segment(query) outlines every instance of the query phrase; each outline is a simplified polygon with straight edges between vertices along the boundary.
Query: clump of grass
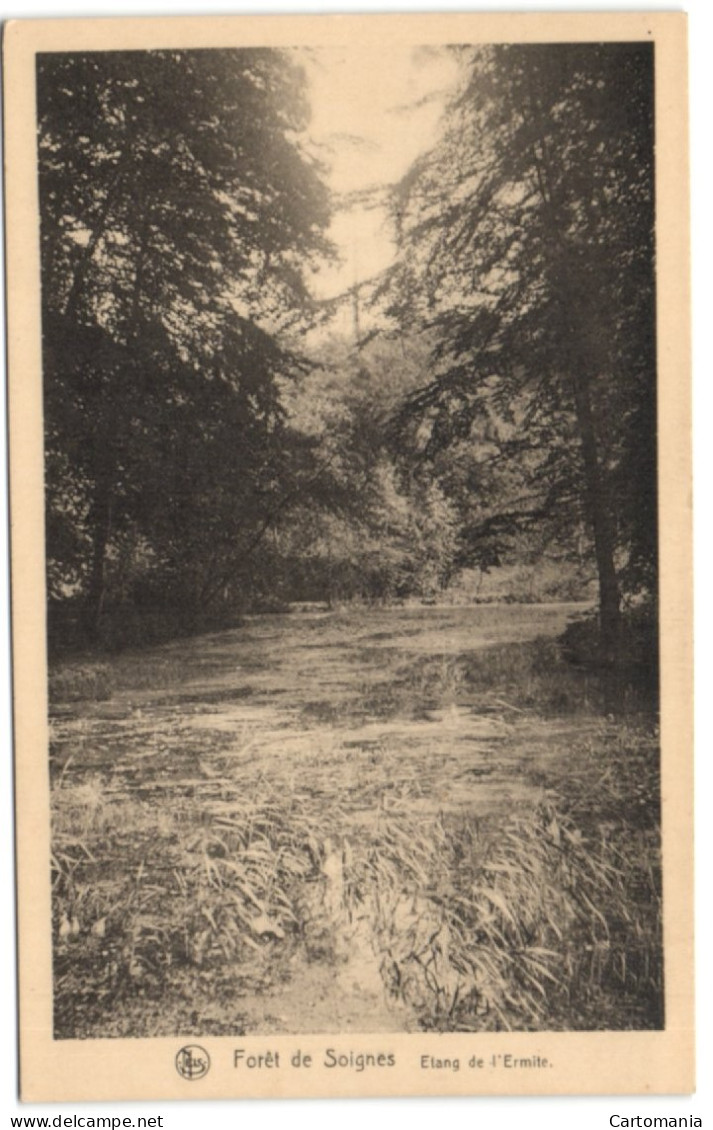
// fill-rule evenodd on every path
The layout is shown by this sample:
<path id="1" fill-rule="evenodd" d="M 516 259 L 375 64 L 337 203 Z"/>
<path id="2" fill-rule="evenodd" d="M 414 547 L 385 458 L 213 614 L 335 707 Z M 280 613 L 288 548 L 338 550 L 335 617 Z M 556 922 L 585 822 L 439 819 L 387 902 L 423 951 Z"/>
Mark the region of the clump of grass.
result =
<path id="1" fill-rule="evenodd" d="M 107 662 L 89 657 L 81 661 L 56 660 L 50 665 L 49 678 L 49 696 L 51 704 L 87 701 L 104 701 L 110 699 L 115 691 L 138 690 L 156 690 L 179 686 L 185 677 L 189 665 L 180 655 L 172 653 L 148 652 L 125 653 Z"/>
<path id="2" fill-rule="evenodd" d="M 108 701 L 117 693 L 130 691 L 163 691 L 169 688 L 180 695 L 182 686 L 188 678 L 197 676 L 189 658 L 172 648 L 166 651 L 143 651 L 125 652 L 107 662 L 88 656 L 81 661 L 54 660 L 49 667 L 49 699 L 51 707 L 69 703 Z M 209 675 L 210 671 L 202 667 L 200 674 Z"/>
<path id="3" fill-rule="evenodd" d="M 493 829 L 462 821 L 458 827 L 439 821 L 426 828 L 382 828 L 371 845 L 354 886 L 361 899 L 371 901 L 384 974 L 391 991 L 414 1009 L 424 1027 L 440 1030 L 659 1027 L 662 974 L 659 876 L 637 849 L 607 834 L 589 839 L 549 801 L 530 814 L 517 816 Z"/>
<path id="4" fill-rule="evenodd" d="M 64 663 L 50 670 L 49 685 L 49 697 L 51 703 L 64 703 L 84 701 L 103 701 L 111 698 L 112 688 L 112 678 L 108 665 L 97 662 L 88 662 L 84 663 Z"/>
<path id="5" fill-rule="evenodd" d="M 113 663 L 114 676 L 117 689 L 126 690 L 158 690 L 170 687 L 180 686 L 189 669 L 189 662 L 173 650 L 166 652 L 149 652 L 137 651 L 123 654 L 115 659 Z"/>
<path id="6" fill-rule="evenodd" d="M 551 638 L 539 638 L 531 641 L 504 644 L 470 653 L 463 662 L 465 669 L 463 684 L 473 692 L 480 694 L 496 693 L 519 709 L 532 710 L 545 716 L 587 714 L 612 714 L 617 715 L 652 714 L 656 711 L 657 685 L 650 672 L 632 664 L 624 669 L 610 670 L 597 665 L 594 651 L 590 656 L 591 663 L 573 663 L 567 643 Z"/>
<path id="7" fill-rule="evenodd" d="M 618 834 L 624 830 L 630 839 L 637 830 L 649 830 L 657 853 L 661 798 L 660 755 L 657 726 L 628 726 L 603 722 L 594 734 L 584 735 L 573 744 L 568 758 L 549 766 L 546 774 L 532 773 L 532 779 L 556 795 L 565 812 L 582 827 L 612 829 Z"/>
<path id="8" fill-rule="evenodd" d="M 154 807 L 135 799 L 115 800 L 96 778 L 75 786 L 61 780 L 55 790 L 52 862 L 56 1036 L 79 1036 L 103 1021 L 118 1002 L 155 998 L 187 968 L 212 980 L 227 961 L 240 961 L 244 973 L 251 963 L 259 970 L 276 947 L 285 949 L 298 944 L 303 926 L 298 910 L 304 886 L 320 878 L 323 826 L 317 818 L 305 813 L 295 801 L 278 797 L 267 789 L 249 801 L 232 798 L 212 813 L 188 801 L 158 815 Z"/>

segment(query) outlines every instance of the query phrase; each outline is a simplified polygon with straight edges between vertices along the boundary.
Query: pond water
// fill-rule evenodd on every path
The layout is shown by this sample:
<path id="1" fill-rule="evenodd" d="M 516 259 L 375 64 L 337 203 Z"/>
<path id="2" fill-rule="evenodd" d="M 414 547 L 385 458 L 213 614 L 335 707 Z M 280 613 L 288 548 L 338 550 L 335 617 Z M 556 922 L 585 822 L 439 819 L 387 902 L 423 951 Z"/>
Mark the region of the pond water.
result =
<path id="1" fill-rule="evenodd" d="M 479 694 L 467 683 L 467 656 L 492 646 L 560 634 L 569 620 L 587 607 L 574 604 L 318 611 L 248 617 L 240 627 L 119 656 L 111 660 L 112 694 L 107 700 L 60 704 L 53 709 L 53 768 L 60 771 L 71 755 L 73 773 L 108 772 L 110 783 L 146 791 L 157 787 L 177 789 L 196 778 L 217 773 L 223 762 L 253 768 L 282 762 L 295 770 L 317 763 L 329 774 L 328 751 L 337 741 L 342 751 L 350 751 L 349 766 L 340 766 L 340 788 L 348 790 L 364 756 L 374 762 L 388 752 L 388 760 L 402 765 L 397 777 L 430 776 L 435 765 L 443 787 L 422 797 L 423 805 L 474 805 L 473 784 L 479 810 L 506 802 L 524 786 L 513 771 L 522 754 L 523 722 L 519 709 L 495 693 Z M 579 730 L 582 721 L 564 719 L 542 725 L 528 718 L 527 735 L 532 757 L 554 728 Z M 452 782 L 443 770 L 446 762 L 457 768 L 461 783 L 455 795 L 447 795 Z M 398 792 L 399 780 L 391 780 L 388 789 Z"/>

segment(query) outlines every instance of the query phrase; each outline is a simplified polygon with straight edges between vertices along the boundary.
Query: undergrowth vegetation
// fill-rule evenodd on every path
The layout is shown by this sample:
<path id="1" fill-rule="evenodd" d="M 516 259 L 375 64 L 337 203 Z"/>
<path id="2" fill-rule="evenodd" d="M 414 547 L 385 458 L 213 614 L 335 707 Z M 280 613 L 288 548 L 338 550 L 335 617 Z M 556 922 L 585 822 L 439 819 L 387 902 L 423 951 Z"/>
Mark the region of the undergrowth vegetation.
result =
<path id="1" fill-rule="evenodd" d="M 634 841 L 609 827 L 590 837 L 551 800 L 531 812 L 492 826 L 440 818 L 426 822 L 395 816 L 342 841 L 344 916 L 367 914 L 386 988 L 412 1009 L 423 1027 L 446 1030 L 641 1027 L 661 1026 L 660 872 L 640 835 Z M 72 798 L 61 796 L 63 815 L 56 832 L 53 863 L 56 916 L 56 1021 L 60 1035 L 86 1031 L 126 1000 L 160 998 L 170 981 L 190 973 L 210 983 L 227 962 L 259 981 L 268 961 L 284 961 L 301 947 L 310 961 L 332 957 L 340 922 L 324 904 L 327 870 L 323 821 L 284 801 L 263 799 L 231 804 L 202 826 L 190 808 L 159 821 L 148 805 L 103 804 L 93 786 L 82 786 Z M 110 872 L 95 854 L 100 839 L 133 861 Z"/>
<path id="2" fill-rule="evenodd" d="M 629 697 L 630 712 L 602 716 L 595 674 L 568 673 L 556 640 L 500 645 L 443 659 L 389 656 L 388 679 L 371 686 L 366 679 L 359 700 L 386 720 L 358 740 L 339 730 L 339 702 L 332 702 L 327 722 L 313 718 L 293 753 L 270 754 L 256 729 L 209 734 L 175 722 L 169 705 L 163 731 L 155 721 L 122 722 L 114 746 L 97 702 L 96 733 L 69 720 L 56 750 L 52 795 L 55 1030 L 59 1038 L 95 1035 L 228 1034 L 252 1030 L 247 1000 L 264 993 L 274 1000 L 310 966 L 329 972 L 354 960 L 344 939 L 365 931 L 371 960 L 383 980 L 385 999 L 397 1002 L 418 1028 L 438 1031 L 657 1028 L 663 1024 L 658 738 L 654 716 Z M 147 655 L 134 671 L 111 670 L 120 686 L 163 689 L 186 672 L 177 660 Z M 459 741 L 443 710 L 453 708 L 476 718 L 480 737 Z M 409 729 L 403 739 L 385 722 L 397 715 Z M 99 761 L 95 750 L 102 741 L 110 755 Z M 481 799 L 492 781 L 492 805 Z"/>
<path id="3" fill-rule="evenodd" d="M 504 700 L 511 696 L 518 706 L 547 714 L 569 714 L 573 713 L 656 716 L 658 694 L 658 667 L 635 664 L 608 669 L 598 664 L 594 646 L 587 631 L 589 624 L 585 621 L 576 625 L 578 632 L 567 636 L 565 640 L 542 638 L 523 643 L 517 642 L 470 653 L 464 665 L 464 680 L 475 691 L 499 691 Z M 570 655 L 572 637 L 577 639 L 576 663 Z"/>
<path id="4" fill-rule="evenodd" d="M 61 782 L 54 790 L 54 848 L 52 862 L 56 941 L 55 955 L 56 1023 L 60 1035 L 85 1030 L 127 999 L 159 997 L 176 973 L 189 969 L 200 975 L 231 960 L 261 966 L 273 944 L 297 935 L 300 927 L 294 900 L 298 886 L 319 876 L 320 857 L 319 822 L 300 812 L 298 800 L 280 801 L 266 793 L 247 802 L 231 795 L 230 802 L 211 814 L 196 800 L 159 808 L 148 802 L 106 799 L 97 780 L 73 787 Z"/>
<path id="5" fill-rule="evenodd" d="M 591 839 L 551 801 L 526 816 L 518 815 L 488 830 L 464 821 L 454 828 L 442 823 L 440 842 L 428 881 L 409 890 L 403 878 L 420 852 L 412 830 L 406 859 L 394 859 L 391 849 L 376 841 L 368 867 L 374 881 L 377 929 L 385 979 L 391 990 L 413 1006 L 425 1028 L 445 1030 L 659 1027 L 661 1023 L 660 877 L 641 846 L 604 834 Z M 432 858 L 433 828 L 421 832 L 421 855 Z"/>

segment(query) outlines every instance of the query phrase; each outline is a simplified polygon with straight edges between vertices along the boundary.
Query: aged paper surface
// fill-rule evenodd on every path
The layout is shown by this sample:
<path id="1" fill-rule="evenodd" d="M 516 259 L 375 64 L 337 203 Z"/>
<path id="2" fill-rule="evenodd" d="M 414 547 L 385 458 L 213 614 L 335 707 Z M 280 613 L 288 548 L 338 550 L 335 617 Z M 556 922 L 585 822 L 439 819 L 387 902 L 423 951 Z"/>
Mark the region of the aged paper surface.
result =
<path id="1" fill-rule="evenodd" d="M 685 17 L 674 14 L 559 15 L 341 16 L 12 23 L 5 33 L 12 555 L 20 953 L 21 1083 L 27 1100 L 458 1094 L 669 1093 L 693 1089 L 690 511 Z M 48 705 L 48 597 L 68 605 L 76 587 L 91 589 L 92 558 L 59 577 L 45 567 L 45 482 L 67 529 L 98 539 L 97 495 L 82 514 L 79 482 L 89 446 L 99 468 L 104 448 L 120 430 L 128 332 L 117 322 L 121 295 L 132 290 L 130 327 L 148 312 L 162 332 L 185 298 L 179 279 L 221 195 L 197 199 L 174 136 L 161 131 L 161 105 L 147 115 L 140 91 L 154 59 L 206 49 L 194 73 L 210 92 L 210 52 L 233 51 L 228 64 L 259 71 L 272 49 L 307 53 L 323 77 L 347 61 L 331 136 L 359 130 L 349 107 L 376 97 L 387 62 L 416 53 L 424 75 L 446 46 L 550 44 L 553 69 L 561 64 L 556 45 L 596 45 L 605 67 L 615 44 L 654 44 L 661 782 L 663 871 L 663 968 L 631 938 L 646 925 L 626 890 L 617 920 L 589 898 L 601 881 L 612 898 L 627 860 L 604 852 L 618 817 L 601 816 L 595 855 L 591 831 L 551 805 L 559 783 L 544 762 L 539 825 L 529 819 L 535 788 L 523 741 L 546 746 L 557 730 L 560 757 L 580 727 L 626 756 L 637 747 L 630 715 L 572 716 L 562 737 L 563 690 L 531 724 L 511 688 L 474 705 L 473 668 L 453 655 L 459 623 L 473 632 L 483 616 L 495 642 L 515 642 L 508 603 L 442 604 L 426 586 L 418 590 L 429 630 L 418 625 L 413 593 L 394 592 L 354 620 L 342 564 L 336 592 L 292 591 L 290 617 L 248 606 L 244 618 L 165 642 L 126 636 L 64 650 L 68 619 L 50 634 L 55 697 Z M 421 631 L 408 671 L 409 708 L 374 701 L 378 683 L 356 673 L 336 708 L 313 681 L 301 712 L 312 721 L 295 735 L 282 714 L 266 715 L 265 696 L 305 690 L 289 682 L 310 645 L 289 640 L 292 622 L 328 631 L 334 669 L 342 662 L 340 632 L 357 635 L 373 674 L 391 662 L 369 624 L 389 636 Z M 351 347 L 369 364 L 371 274 L 389 267 L 374 251 L 379 235 L 360 227 L 352 236 L 345 319 Z M 149 485 L 154 468 L 129 466 L 128 456 L 116 472 L 100 570 L 118 577 L 121 553 L 146 512 L 127 485 L 129 471 Z M 72 164 L 63 163 L 63 112 L 86 94 L 86 60 L 93 51 L 103 91 L 102 137 L 74 122 Z M 187 216 L 177 233 L 175 277 L 155 276 L 152 304 L 142 298 L 170 208 Z M 476 752 L 521 743 L 504 787 L 487 760 L 462 761 L 466 740 Z M 147 153 L 164 164 L 131 210 L 121 212 L 121 182 L 139 184 Z M 142 371 L 157 371 L 139 390 L 148 404 L 165 375 L 156 336 L 140 355 Z M 365 193 L 355 170 L 384 139 L 351 139 L 355 177 L 332 191 Z M 257 107 L 247 122 L 258 135 L 250 176 L 272 172 Z M 583 902 L 592 931 L 569 939 L 569 984 L 556 961 L 557 939 L 579 928 Z M 572 888 L 539 889 L 557 851 L 567 861 Z M 70 280 L 61 302 L 64 330 L 53 320 L 52 270 Z M 103 402 L 71 379 L 83 368 L 111 392 Z M 473 852 L 489 851 L 480 871 L 467 872 L 464 828 Z M 47 175 L 40 240 L 37 142 Z M 262 219 L 254 243 L 269 261 L 276 251 Z M 548 935 L 531 907 L 555 900 Z M 118 152 L 115 137 L 134 123 L 136 147 Z M 151 424 L 139 409 L 124 416 L 132 435 Z M 550 156 L 536 132 L 531 144 L 541 175 Z M 414 84 L 411 99 L 438 103 L 437 89 Z M 452 744 L 462 757 L 451 774 L 438 774 Z M 242 327 L 252 323 L 241 293 L 233 307 Z M 306 668 L 308 680 L 328 680 L 330 664 Z M 53 207 L 77 193 L 75 217 Z M 62 411 L 72 393 L 79 416 L 68 423 Z M 38 137 L 38 93 L 50 123 Z M 617 186 L 602 186 L 600 206 L 612 205 Z M 157 547 L 134 541 L 132 563 Z M 58 419 L 76 445 L 55 443 Z M 441 850 L 452 871 L 428 871 Z M 182 686 L 155 685 L 155 667 Z M 256 518 L 258 532 L 278 526 L 271 515 Z M 326 415 L 321 428 L 339 434 L 340 420 Z M 289 205 L 276 197 L 270 206 L 289 218 Z M 194 492 L 218 481 L 212 468 Z M 147 119 L 155 130 L 148 144 L 140 130 Z M 439 666 L 438 694 L 426 660 Z M 506 193 L 491 209 L 517 205 Z M 277 667 L 286 687 L 267 684 Z M 539 185 L 550 216 L 556 201 Z M 599 787 L 612 788 L 608 761 Z M 168 433 L 174 417 L 156 410 Z M 527 112 L 537 116 L 538 87 Z"/>

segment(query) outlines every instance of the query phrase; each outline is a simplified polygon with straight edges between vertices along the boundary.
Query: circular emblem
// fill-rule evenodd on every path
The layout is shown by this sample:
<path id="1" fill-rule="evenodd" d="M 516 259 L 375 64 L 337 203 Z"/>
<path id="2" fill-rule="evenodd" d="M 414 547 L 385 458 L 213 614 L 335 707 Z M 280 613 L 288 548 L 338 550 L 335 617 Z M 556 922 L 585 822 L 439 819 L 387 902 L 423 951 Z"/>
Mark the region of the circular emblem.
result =
<path id="1" fill-rule="evenodd" d="M 186 1045 L 180 1049 L 176 1056 L 175 1062 L 177 1071 L 182 1078 L 191 1081 L 198 1080 L 206 1075 L 210 1067 L 210 1058 L 208 1052 L 202 1047 L 198 1045 Z"/>

